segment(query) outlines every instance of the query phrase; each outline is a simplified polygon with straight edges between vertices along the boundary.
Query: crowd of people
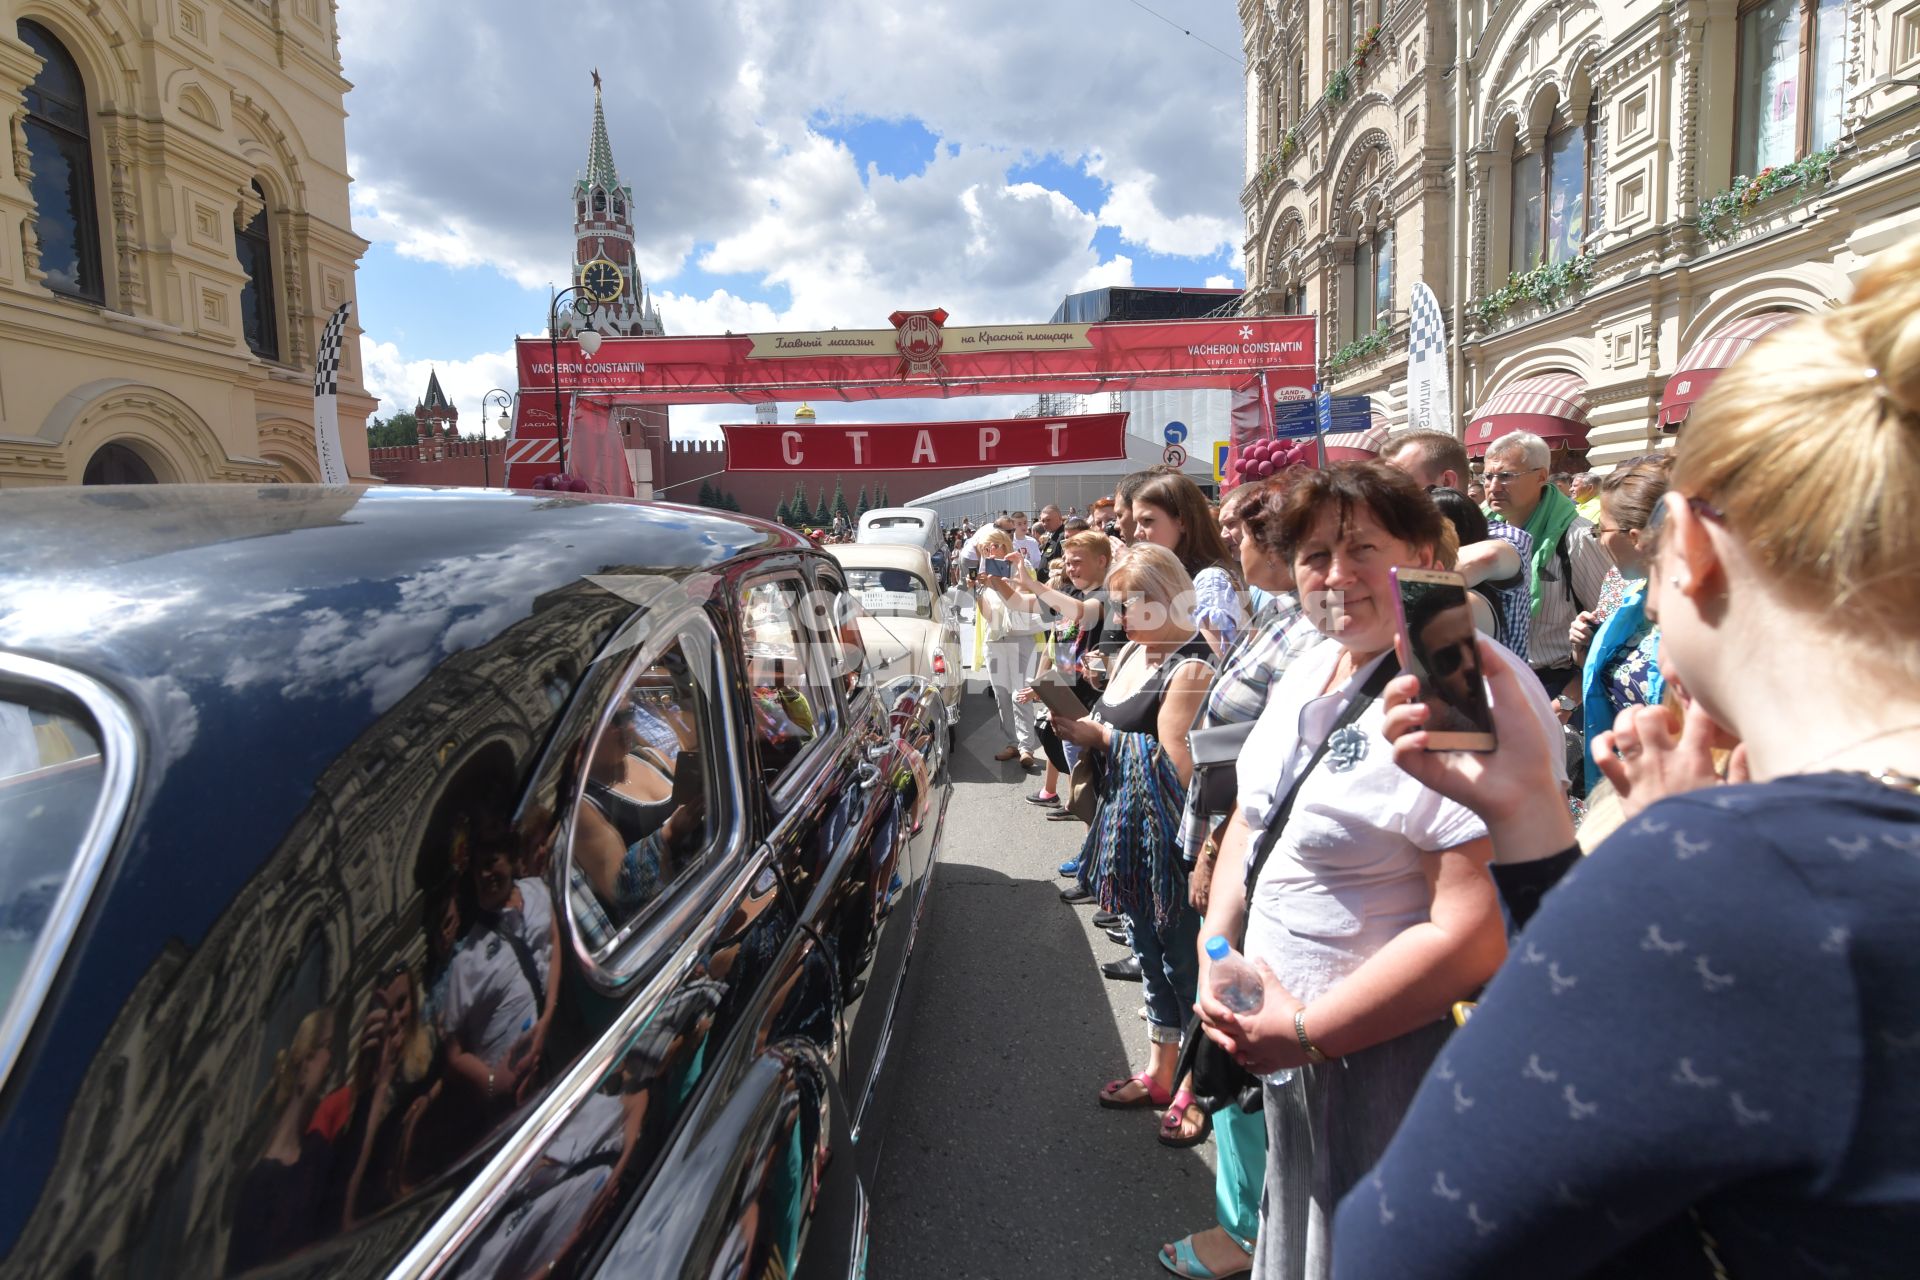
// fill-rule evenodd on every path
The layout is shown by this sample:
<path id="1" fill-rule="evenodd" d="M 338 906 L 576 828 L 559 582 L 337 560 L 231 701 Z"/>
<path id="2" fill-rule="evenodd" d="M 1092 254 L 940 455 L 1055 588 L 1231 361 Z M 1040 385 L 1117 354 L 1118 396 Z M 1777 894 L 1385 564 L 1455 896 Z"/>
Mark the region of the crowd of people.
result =
<path id="1" fill-rule="evenodd" d="M 1920 243 L 1874 264 L 1849 305 L 1779 330 L 1717 379 L 1672 449 L 1587 476 L 1556 477 L 1548 444 L 1522 431 L 1495 440 L 1475 473 L 1458 439 L 1420 430 L 1390 438 L 1378 460 L 1298 470 L 1236 489 L 1215 509 L 1187 477 L 1163 468 L 1128 476 L 1086 519 L 1014 513 L 959 536 L 954 555 L 980 603 L 1007 760 L 1045 774 L 1028 800 L 1083 828 L 1062 895 L 1129 948 L 1106 973 L 1143 982 L 1149 1055 L 1088 1092 L 1102 1108 L 1158 1110 L 1163 1144 L 1216 1143 L 1216 1221 L 1166 1244 L 1160 1265 L 1186 1277 L 1857 1276 L 1895 1274 L 1920 1243 L 1920 964 L 1910 940 L 1920 914 L 1920 315 Z M 1437 645 L 1401 623 L 1395 569 L 1452 569 L 1465 580 L 1478 636 Z M 1430 750 L 1448 708 L 1437 688 L 1482 676 L 1491 750 Z M 1217 937 L 1254 964 L 1260 998 L 1221 998 L 1206 944 Z M 1246 1073 L 1241 1089 L 1219 1088 L 1223 1062 Z M 1429 679 L 1401 670 L 1420 649 Z"/>

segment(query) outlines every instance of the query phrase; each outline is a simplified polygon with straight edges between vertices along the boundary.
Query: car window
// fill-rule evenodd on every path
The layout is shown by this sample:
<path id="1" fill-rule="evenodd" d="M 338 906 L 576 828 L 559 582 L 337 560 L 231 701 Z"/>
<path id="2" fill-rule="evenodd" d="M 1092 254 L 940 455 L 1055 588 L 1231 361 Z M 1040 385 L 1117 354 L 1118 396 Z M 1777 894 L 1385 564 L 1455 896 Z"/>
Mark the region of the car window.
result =
<path id="1" fill-rule="evenodd" d="M 833 697 L 819 688 L 809 667 L 810 633 L 805 624 L 798 579 L 757 582 L 744 590 L 741 607 L 745 661 L 748 675 L 751 730 L 757 744 L 763 774 L 769 785 L 776 783 L 812 743 L 825 736 L 832 725 Z"/>
<path id="2" fill-rule="evenodd" d="M 710 655 L 689 652 L 686 638 L 677 638 L 638 663 L 586 753 L 571 833 L 568 890 L 570 911 L 582 942 L 596 959 L 607 956 L 673 885 L 699 866 L 716 843 L 720 823 L 711 803 L 708 742 L 713 695 Z"/>
<path id="3" fill-rule="evenodd" d="M 818 576 L 819 600 L 833 640 L 834 673 L 845 694 L 852 695 L 870 682 L 865 641 L 861 629 L 861 620 L 869 616 L 858 597 L 847 591 L 835 576 L 823 572 Z"/>
<path id="4" fill-rule="evenodd" d="M 77 912 L 102 865 L 111 828 L 102 826 L 108 807 L 125 803 L 125 781 L 109 781 L 109 774 L 131 777 L 131 760 L 108 761 L 99 730 L 76 701 L 29 683 L 0 687 L 0 984 L 0 1081 L 5 1079 L 79 916 Z"/>
<path id="5" fill-rule="evenodd" d="M 866 613 L 876 617 L 907 617 L 931 620 L 933 593 L 926 580 L 909 570 L 895 569 L 861 568 L 848 566 L 844 569 L 848 589 Z"/>
<path id="6" fill-rule="evenodd" d="M 872 529 L 887 529 L 904 527 L 918 530 L 925 527 L 925 522 L 917 517 L 881 517 L 870 519 L 865 527 Z"/>

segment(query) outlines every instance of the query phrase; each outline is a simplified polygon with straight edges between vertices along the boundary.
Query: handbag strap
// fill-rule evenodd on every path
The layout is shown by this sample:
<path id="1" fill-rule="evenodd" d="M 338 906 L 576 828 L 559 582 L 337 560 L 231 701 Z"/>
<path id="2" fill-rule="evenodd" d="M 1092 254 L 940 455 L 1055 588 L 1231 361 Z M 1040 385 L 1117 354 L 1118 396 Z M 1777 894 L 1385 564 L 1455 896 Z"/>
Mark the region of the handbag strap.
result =
<path id="1" fill-rule="evenodd" d="M 1246 897 L 1250 901 L 1260 873 L 1276 845 L 1280 834 L 1287 822 L 1301 786 L 1328 751 L 1335 736 L 1343 729 L 1352 725 L 1378 698 L 1400 669 L 1397 655 L 1390 650 L 1341 713 L 1292 783 L 1264 831 L 1253 858 L 1249 861 L 1245 882 Z"/>

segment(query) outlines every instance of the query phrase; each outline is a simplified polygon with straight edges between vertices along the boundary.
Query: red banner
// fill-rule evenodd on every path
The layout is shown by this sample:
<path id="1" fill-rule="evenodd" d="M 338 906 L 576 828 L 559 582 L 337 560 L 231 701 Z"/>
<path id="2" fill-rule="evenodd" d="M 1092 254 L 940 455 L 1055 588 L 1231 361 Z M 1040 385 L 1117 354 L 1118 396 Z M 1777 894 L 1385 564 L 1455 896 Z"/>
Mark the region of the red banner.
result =
<path id="1" fill-rule="evenodd" d="M 823 471 L 1000 468 L 1125 458 L 1126 412 L 1062 417 L 914 423 L 859 423 L 824 425 L 725 425 L 728 471 Z"/>
<path id="2" fill-rule="evenodd" d="M 633 497 L 635 493 L 619 427 L 612 421 L 609 402 L 599 397 L 580 397 L 573 400 L 568 436 L 569 471 L 587 483 L 591 492 L 615 496 Z"/>
<path id="3" fill-rule="evenodd" d="M 935 312 L 900 312 L 898 328 L 703 337 L 606 338 L 591 359 L 572 341 L 558 346 L 562 391 L 618 392 L 629 403 L 750 403 L 780 400 L 851 401 L 891 398 L 1238 386 L 1253 373 L 1267 371 L 1271 388 L 1312 386 L 1315 366 L 1314 317 L 986 326 L 942 328 Z M 528 406 L 554 387 L 554 349 L 544 338 L 517 341 L 519 387 Z"/>

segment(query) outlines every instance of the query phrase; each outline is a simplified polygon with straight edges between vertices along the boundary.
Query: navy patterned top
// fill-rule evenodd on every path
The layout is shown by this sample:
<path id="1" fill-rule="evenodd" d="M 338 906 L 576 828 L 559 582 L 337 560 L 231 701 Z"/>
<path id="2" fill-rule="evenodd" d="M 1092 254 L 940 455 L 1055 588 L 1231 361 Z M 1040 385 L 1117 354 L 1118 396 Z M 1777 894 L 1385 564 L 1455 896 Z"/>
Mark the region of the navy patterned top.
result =
<path id="1" fill-rule="evenodd" d="M 1832 773 L 1696 792 L 1655 804 L 1567 874 L 1520 937 L 1472 1018 L 1440 1055 L 1382 1161 L 1341 1203 L 1334 1235 L 1336 1277 L 1709 1276 L 1702 1227 L 1732 1277 L 1862 1277 L 1906 1272 L 1920 1256 L 1920 876 L 1920 798 L 1859 775 Z"/>

